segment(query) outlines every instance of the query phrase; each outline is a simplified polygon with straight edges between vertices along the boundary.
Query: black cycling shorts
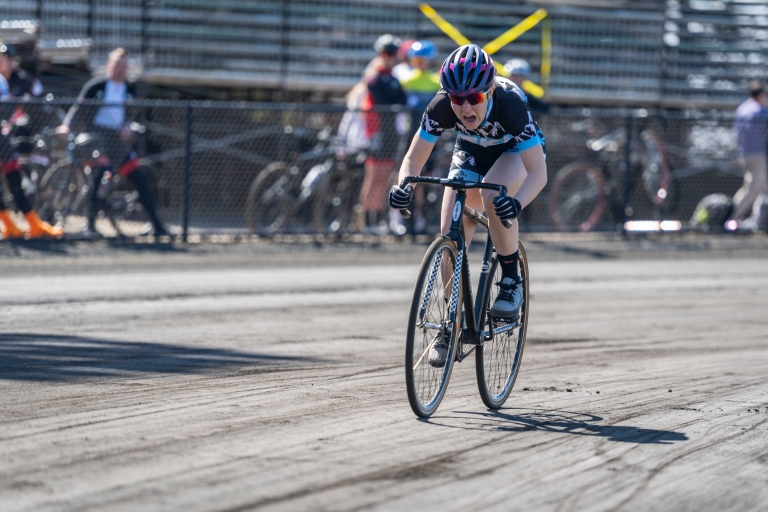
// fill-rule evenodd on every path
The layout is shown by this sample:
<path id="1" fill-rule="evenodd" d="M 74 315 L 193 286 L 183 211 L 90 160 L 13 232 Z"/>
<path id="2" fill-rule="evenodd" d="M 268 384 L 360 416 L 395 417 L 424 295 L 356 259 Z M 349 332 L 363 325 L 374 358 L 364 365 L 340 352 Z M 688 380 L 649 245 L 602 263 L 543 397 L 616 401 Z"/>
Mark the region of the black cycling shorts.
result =
<path id="1" fill-rule="evenodd" d="M 459 168 L 485 176 L 499 157 L 503 154 L 509 152 L 518 152 L 516 140 L 513 140 L 505 144 L 501 144 L 492 146 L 482 146 L 468 142 L 462 138 L 457 138 L 454 148 L 451 169 Z"/>

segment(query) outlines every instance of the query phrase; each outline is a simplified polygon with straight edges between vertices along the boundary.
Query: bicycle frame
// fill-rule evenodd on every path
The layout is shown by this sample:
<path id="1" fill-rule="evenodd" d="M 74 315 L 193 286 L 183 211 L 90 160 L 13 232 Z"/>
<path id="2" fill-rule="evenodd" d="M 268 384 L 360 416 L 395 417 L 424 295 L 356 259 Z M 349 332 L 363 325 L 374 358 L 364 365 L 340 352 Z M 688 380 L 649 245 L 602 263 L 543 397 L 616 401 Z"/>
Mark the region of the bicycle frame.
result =
<path id="1" fill-rule="evenodd" d="M 474 209 L 466 205 L 466 190 L 472 188 L 496 190 L 501 198 L 508 192 L 505 186 L 487 183 L 471 183 L 444 178 L 412 176 L 404 178 L 401 184 L 402 189 L 409 183 L 432 183 L 450 187 L 456 191 L 456 200 L 453 209 L 450 228 L 446 236 L 455 242 L 458 250 L 458 261 L 453 273 L 460 273 L 460 278 L 463 289 L 468 291 L 463 296 L 464 311 L 474 313 L 465 315 L 466 327 L 461 334 L 460 343 L 478 346 L 491 339 L 495 335 L 519 326 L 519 322 L 512 323 L 491 331 L 482 329 L 486 322 L 486 306 L 483 302 L 489 285 L 491 262 L 494 249 L 490 235 L 486 240 L 484 248 L 477 294 L 478 300 L 473 297 L 463 224 L 464 215 L 489 231 L 488 218 Z M 455 298 L 457 291 L 452 291 L 449 309 L 449 316 L 451 323 L 455 323 L 458 310 Z M 404 217 L 410 217 L 409 210 L 400 210 Z M 457 357 L 459 362 L 469 355 L 472 349 L 461 357 Z M 511 221 L 505 221 L 504 225 L 508 228 L 512 225 Z"/>

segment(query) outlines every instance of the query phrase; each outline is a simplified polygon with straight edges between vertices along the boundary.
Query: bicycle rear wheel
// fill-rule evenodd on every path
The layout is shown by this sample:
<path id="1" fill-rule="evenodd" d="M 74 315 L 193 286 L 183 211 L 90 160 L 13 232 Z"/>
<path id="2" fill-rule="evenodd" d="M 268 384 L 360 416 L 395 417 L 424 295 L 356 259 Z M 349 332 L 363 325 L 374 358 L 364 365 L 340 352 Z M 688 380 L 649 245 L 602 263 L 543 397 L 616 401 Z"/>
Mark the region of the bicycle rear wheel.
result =
<path id="1" fill-rule="evenodd" d="M 45 173 L 40 181 L 34 205 L 37 212 L 41 219 L 54 225 L 63 225 L 67 216 L 74 213 L 79 213 L 86 201 L 87 189 L 87 181 L 84 171 L 64 160 L 53 166 Z"/>
<path id="2" fill-rule="evenodd" d="M 460 332 L 460 316 L 462 292 L 461 287 L 461 270 L 462 252 L 457 252 L 455 243 L 447 237 L 442 236 L 435 240 L 430 246 L 422 262 L 414 292 L 407 333 L 405 365 L 407 394 L 412 409 L 417 416 L 424 418 L 431 416 L 437 409 L 443 397 L 449 381 L 454 362 L 457 342 Z M 444 361 L 440 361 L 430 357 L 430 352 L 435 343 L 448 339 L 448 346 Z M 450 313 L 452 306 L 455 311 L 452 319 Z"/>
<path id="3" fill-rule="evenodd" d="M 292 211 L 292 206 L 296 197 L 294 189 L 299 171 L 298 167 L 294 166 L 289 167 L 285 162 L 274 162 L 263 169 L 254 180 L 250 188 L 246 203 L 245 219 L 251 233 L 266 236 L 275 234 L 282 230 Z"/>
<path id="4" fill-rule="evenodd" d="M 587 163 L 576 162 L 568 164 L 558 171 L 553 181 L 550 198 L 550 215 L 554 224 L 559 231 L 590 231 L 597 223 L 601 216 L 605 206 L 605 183 L 598 168 Z"/>
<path id="5" fill-rule="evenodd" d="M 313 219 L 316 232 L 323 234 L 335 234 L 344 232 L 348 230 L 353 205 L 358 193 L 355 180 L 346 169 L 339 169 L 338 167 L 330 172 L 321 188 L 316 199 L 314 208 Z"/>
<path id="6" fill-rule="evenodd" d="M 519 317 L 515 327 L 509 330 L 493 335 L 476 349 L 476 371 L 480 395 L 487 408 L 498 409 L 505 403 L 513 387 L 521 366 L 526 337 L 529 312 L 529 274 L 526 254 L 521 242 L 519 248 L 520 258 L 519 263 L 523 289 L 523 301 Z M 495 323 L 487 314 L 497 294 L 497 287 L 494 283 L 501 280 L 501 274 L 497 259 L 493 258 L 490 276 L 493 280 L 487 289 L 484 305 L 486 312 L 486 332 L 492 332 L 496 329 L 511 325 Z"/>

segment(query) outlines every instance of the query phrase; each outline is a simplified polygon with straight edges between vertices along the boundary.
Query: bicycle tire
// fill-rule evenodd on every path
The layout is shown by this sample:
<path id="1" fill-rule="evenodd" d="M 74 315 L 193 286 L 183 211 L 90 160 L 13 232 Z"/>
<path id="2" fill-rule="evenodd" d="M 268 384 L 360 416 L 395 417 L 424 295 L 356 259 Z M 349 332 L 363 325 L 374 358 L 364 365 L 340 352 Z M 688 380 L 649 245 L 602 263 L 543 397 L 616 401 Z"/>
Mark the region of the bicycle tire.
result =
<path id="1" fill-rule="evenodd" d="M 456 262 L 461 262 L 463 252 L 458 252 L 454 241 L 445 236 L 436 239 L 429 247 L 422 262 L 415 287 L 409 319 L 406 343 L 405 364 L 406 384 L 408 399 L 413 412 L 421 418 L 428 418 L 436 411 L 445 394 L 453 367 L 457 341 L 460 331 L 460 314 L 451 322 L 449 318 L 449 303 L 454 302 L 459 312 L 462 298 L 460 267 Z M 450 342 L 443 367 L 435 366 L 429 361 L 429 351 L 439 336 L 443 336 L 450 329 Z M 451 290 L 450 301 L 446 299 L 444 292 L 449 284 Z M 450 266 L 450 270 L 445 266 L 444 259 L 447 255 Z M 450 273 L 448 284 L 444 279 Z"/>
<path id="2" fill-rule="evenodd" d="M 342 171 L 337 166 L 326 179 L 321 188 L 315 201 L 313 215 L 314 226 L 317 233 L 326 234 L 335 234 L 343 232 L 348 227 L 355 198 L 355 179 Z"/>
<path id="3" fill-rule="evenodd" d="M 640 134 L 641 147 L 645 150 L 640 152 L 641 181 L 644 192 L 653 205 L 669 209 L 674 201 L 675 191 L 675 184 L 672 179 L 665 150 L 662 141 L 653 133 L 647 130 Z"/>
<path id="4" fill-rule="evenodd" d="M 82 169 L 73 165 L 67 159 L 56 163 L 48 169 L 40 180 L 34 204 L 35 210 L 44 221 L 57 225 L 63 225 L 68 215 L 79 213 L 85 203 L 88 189 L 86 177 Z"/>
<path id="5" fill-rule="evenodd" d="M 101 201 L 101 209 L 112 225 L 118 236 L 123 237 L 139 236 L 147 232 L 151 225 L 143 206 L 139 199 L 139 194 L 131 180 L 119 174 L 113 174 L 109 183 L 107 197 Z M 158 171 L 152 164 L 142 163 L 141 168 L 145 173 L 149 182 L 151 194 L 157 203 L 160 175 Z"/>
<path id="6" fill-rule="evenodd" d="M 251 233 L 266 236 L 275 234 L 283 227 L 291 212 L 290 206 L 294 203 L 291 193 L 294 182 L 294 175 L 299 172 L 297 167 L 290 169 L 285 162 L 279 161 L 268 165 L 257 175 L 250 187 L 246 202 L 245 221 Z"/>
<path id="7" fill-rule="evenodd" d="M 501 333 L 482 343 L 476 350 L 476 372 L 479 391 L 483 403 L 490 409 L 497 409 L 503 406 L 510 394 L 513 388 L 521 367 L 527 332 L 529 309 L 529 273 L 526 254 L 523 245 L 519 242 L 519 261 L 523 290 L 523 302 L 518 320 L 520 326 L 513 330 Z M 489 278 L 493 278 L 486 290 L 484 301 L 484 308 L 486 312 L 486 329 L 493 329 L 493 320 L 487 315 L 493 300 L 491 291 L 495 290 L 496 272 L 499 267 L 498 263 L 494 257 L 490 271 Z"/>
<path id="8" fill-rule="evenodd" d="M 605 192 L 605 182 L 599 169 L 591 164 L 580 162 L 576 162 L 566 165 L 557 172 L 553 181 L 549 202 L 550 216 L 556 228 L 561 232 L 576 231 L 587 232 L 593 229 L 601 217 L 604 210 L 606 201 Z"/>

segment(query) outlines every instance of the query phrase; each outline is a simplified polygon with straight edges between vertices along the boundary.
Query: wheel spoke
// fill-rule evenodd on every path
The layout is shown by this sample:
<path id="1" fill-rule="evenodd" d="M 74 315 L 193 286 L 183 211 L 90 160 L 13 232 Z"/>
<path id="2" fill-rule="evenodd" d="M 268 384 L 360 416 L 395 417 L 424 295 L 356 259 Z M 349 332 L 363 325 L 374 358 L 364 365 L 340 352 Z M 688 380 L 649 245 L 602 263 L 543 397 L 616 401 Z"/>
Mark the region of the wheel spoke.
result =
<path id="1" fill-rule="evenodd" d="M 418 415 L 424 417 L 431 415 L 440 403 L 450 376 L 455 348 L 455 333 L 452 337 L 446 336 L 447 332 L 456 332 L 449 318 L 449 301 L 453 287 L 453 283 L 455 255 L 453 243 L 447 239 L 438 239 L 430 248 L 430 256 L 422 266 L 412 308 L 408 339 L 406 376 L 409 400 L 414 411 Z M 435 345 L 445 338 L 450 339 L 445 362 L 436 361 Z"/>

